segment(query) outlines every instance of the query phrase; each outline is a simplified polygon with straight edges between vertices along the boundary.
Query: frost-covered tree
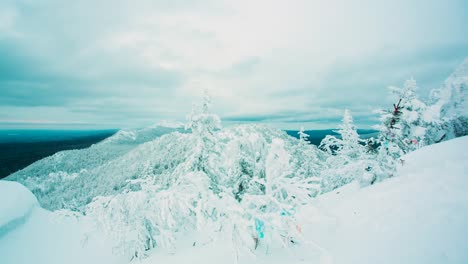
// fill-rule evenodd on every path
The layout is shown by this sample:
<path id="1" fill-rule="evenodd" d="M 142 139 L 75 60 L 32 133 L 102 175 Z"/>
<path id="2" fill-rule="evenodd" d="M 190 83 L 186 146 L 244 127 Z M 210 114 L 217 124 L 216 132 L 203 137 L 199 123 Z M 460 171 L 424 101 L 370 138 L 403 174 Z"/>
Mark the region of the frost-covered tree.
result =
<path id="1" fill-rule="evenodd" d="M 308 142 L 309 135 L 305 133 L 304 128 L 302 125 L 298 133 L 300 142 L 302 143 L 300 144 L 307 144 Z"/>
<path id="2" fill-rule="evenodd" d="M 434 120 L 433 125 L 429 127 L 431 143 L 435 143 L 440 141 L 449 139 L 460 136 L 468 135 L 468 102 L 467 98 L 468 82 L 468 57 L 454 72 L 445 82 L 443 86 L 440 88 L 432 90 L 430 96 L 430 104 L 426 113 L 425 118 L 428 120 Z"/>
<path id="3" fill-rule="evenodd" d="M 299 133 L 299 143 L 292 154 L 291 162 L 296 176 L 297 177 L 308 180 L 309 184 L 314 187 L 310 189 L 310 195 L 314 196 L 318 195 L 321 191 L 321 184 L 320 171 L 324 168 L 321 160 L 325 159 L 321 155 L 317 148 L 308 141 L 309 135 L 305 133 L 304 128 L 305 127 L 301 127 Z"/>
<path id="4" fill-rule="evenodd" d="M 361 182 L 367 182 L 372 181 L 372 176 L 369 172 L 371 168 L 370 159 L 363 143 L 358 134 L 351 115 L 349 111 L 345 110 L 342 122 L 337 131 L 339 137 L 328 135 L 323 139 L 319 147 L 331 155 L 327 158 L 327 168 L 322 171 L 323 191 L 329 191 L 344 185 L 354 180 L 357 180 Z"/>
<path id="5" fill-rule="evenodd" d="M 190 129 L 194 135 L 199 136 L 201 140 L 207 142 L 213 139 L 214 131 L 221 128 L 221 123 L 219 117 L 215 114 L 210 113 L 210 109 L 212 105 L 211 98 L 206 90 L 205 92 L 204 90 L 203 101 L 201 106 L 194 105 L 190 114 L 187 118 L 188 121 L 186 125 L 186 129 Z"/>
<path id="6" fill-rule="evenodd" d="M 430 121 L 423 118 L 427 109 L 427 105 L 418 99 L 416 92 L 418 88 L 416 81 L 414 79 L 410 79 L 405 82 L 403 88 L 395 87 L 389 87 L 392 94 L 399 102 L 393 105 L 392 111 L 382 111 L 381 119 L 382 123 L 379 127 L 381 143 L 389 149 L 389 153 L 396 158 L 404 154 L 422 147 L 426 144 L 426 130 Z"/>
<path id="7" fill-rule="evenodd" d="M 221 128 L 220 118 L 215 114 L 210 113 L 211 99 L 206 90 L 205 89 L 201 107 L 194 106 L 191 113 L 187 118 L 188 121 L 185 128 L 193 132 L 192 133 L 196 140 L 196 143 L 193 147 L 193 151 L 192 164 L 193 168 L 188 168 L 191 170 L 200 171 L 206 174 L 211 180 L 212 185 L 211 188 L 217 192 L 219 192 L 219 180 L 225 174 L 219 169 L 222 169 L 218 165 L 220 162 L 219 158 L 221 150 L 214 132 Z"/>
<path id="8" fill-rule="evenodd" d="M 300 236 L 295 219 L 295 213 L 299 210 L 301 206 L 309 202 L 319 186 L 314 177 L 301 177 L 295 175 L 291 160 L 291 154 L 285 149 L 285 143 L 282 139 L 276 138 L 271 142 L 265 162 L 265 178 L 261 179 L 255 177 L 254 181 L 260 184 L 262 191 L 258 194 L 246 194 L 242 202 L 245 208 L 250 211 L 257 227 L 259 222 L 264 228 L 264 230 L 257 230 L 255 239 L 259 240 L 265 238 L 266 244 L 277 243 L 279 242 L 285 246 L 292 240 L 300 239 Z"/>

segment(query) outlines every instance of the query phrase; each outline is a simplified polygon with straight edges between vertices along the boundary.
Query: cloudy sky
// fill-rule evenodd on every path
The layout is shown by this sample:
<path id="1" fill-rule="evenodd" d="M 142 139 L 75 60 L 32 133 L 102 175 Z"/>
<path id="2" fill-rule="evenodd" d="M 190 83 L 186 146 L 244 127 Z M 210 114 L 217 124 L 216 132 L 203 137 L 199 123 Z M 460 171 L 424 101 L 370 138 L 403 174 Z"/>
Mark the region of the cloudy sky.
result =
<path id="1" fill-rule="evenodd" d="M 345 108 L 350 109 L 359 127 L 368 127 L 376 122 L 371 110 L 387 106 L 391 101 L 385 88 L 390 85 L 401 86 L 405 79 L 413 77 L 419 82 L 421 95 L 437 87 L 468 54 L 468 1 L 396 0 L 391 1 L 307 0 L 300 1 L 248 0 L 212 0 L 208 1 L 154 0 L 147 1 L 95 0 L 72 1 L 56 0 L 1 0 L 0 5 L 0 128 L 115 128 L 144 127 L 165 119 L 183 121 L 205 88 L 213 98 L 213 111 L 220 115 L 225 124 L 240 122 L 265 122 L 283 128 L 296 128 L 304 125 L 309 129 L 336 127 Z"/>

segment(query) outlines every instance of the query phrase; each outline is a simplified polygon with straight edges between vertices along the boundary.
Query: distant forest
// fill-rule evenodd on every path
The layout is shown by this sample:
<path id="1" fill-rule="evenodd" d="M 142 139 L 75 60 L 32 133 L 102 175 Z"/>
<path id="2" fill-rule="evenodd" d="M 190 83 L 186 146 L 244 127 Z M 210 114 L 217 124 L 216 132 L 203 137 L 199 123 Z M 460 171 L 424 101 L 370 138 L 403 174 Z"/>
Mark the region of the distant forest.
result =
<path id="1" fill-rule="evenodd" d="M 28 166 L 36 161 L 52 155 L 60 151 L 74 149 L 81 149 L 86 148 L 114 134 L 115 131 L 37 131 L 2 131 L 0 134 L 0 179 Z"/>

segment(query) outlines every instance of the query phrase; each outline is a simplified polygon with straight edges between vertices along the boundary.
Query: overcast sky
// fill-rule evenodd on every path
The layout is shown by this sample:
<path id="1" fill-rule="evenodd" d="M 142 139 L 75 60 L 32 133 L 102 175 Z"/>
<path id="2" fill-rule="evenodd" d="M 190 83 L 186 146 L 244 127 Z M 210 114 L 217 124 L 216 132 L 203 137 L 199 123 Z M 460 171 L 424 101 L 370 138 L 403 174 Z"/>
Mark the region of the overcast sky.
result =
<path id="1" fill-rule="evenodd" d="M 337 125 L 345 108 L 350 109 L 359 127 L 367 128 L 376 122 L 371 110 L 388 106 L 391 101 L 385 88 L 390 85 L 401 86 L 405 79 L 413 77 L 419 82 L 421 95 L 441 85 L 445 79 L 468 54 L 468 0 L 413 1 L 403 0 L 384 1 L 314 0 L 294 1 L 255 0 L 211 1 L 153 0 L 145 1 L 95 0 L 75 1 L 53 0 L 0 0 L 0 128 L 123 128 L 148 126 L 162 120 L 184 121 L 194 102 L 198 102 L 205 88 L 213 98 L 213 111 L 220 115 L 225 124 L 240 122 L 265 122 L 283 128 L 297 128 L 304 124 L 307 129 L 333 128 Z"/>

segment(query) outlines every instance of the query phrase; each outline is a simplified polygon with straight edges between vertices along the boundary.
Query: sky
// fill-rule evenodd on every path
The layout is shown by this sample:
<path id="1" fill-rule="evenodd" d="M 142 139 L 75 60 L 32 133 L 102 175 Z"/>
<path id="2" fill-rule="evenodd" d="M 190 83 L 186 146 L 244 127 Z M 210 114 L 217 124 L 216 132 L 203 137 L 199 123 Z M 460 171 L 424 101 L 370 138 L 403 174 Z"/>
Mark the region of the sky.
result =
<path id="1" fill-rule="evenodd" d="M 340 122 L 344 110 L 349 108 L 359 128 L 367 128 L 378 122 L 372 110 L 389 107 L 394 99 L 388 96 L 387 86 L 401 86 L 405 80 L 413 77 L 418 82 L 423 99 L 431 89 L 439 87 L 468 54 L 468 0 L 395 0 L 391 1 L 371 0 L 296 0 L 286 1 L 264 0 L 210 0 L 206 1 L 154 0 L 149 1 L 93 0 L 74 1 L 56 0 L 1 0 L 0 5 L 0 129 L 21 128 L 93 129 L 146 127 L 164 120 L 184 121 L 193 104 L 200 101 L 204 90 L 211 95 L 213 103 L 212 111 L 218 114 L 225 125 L 250 122 L 266 123 L 285 129 L 296 129 L 303 125 L 306 129 L 335 128 Z"/>

